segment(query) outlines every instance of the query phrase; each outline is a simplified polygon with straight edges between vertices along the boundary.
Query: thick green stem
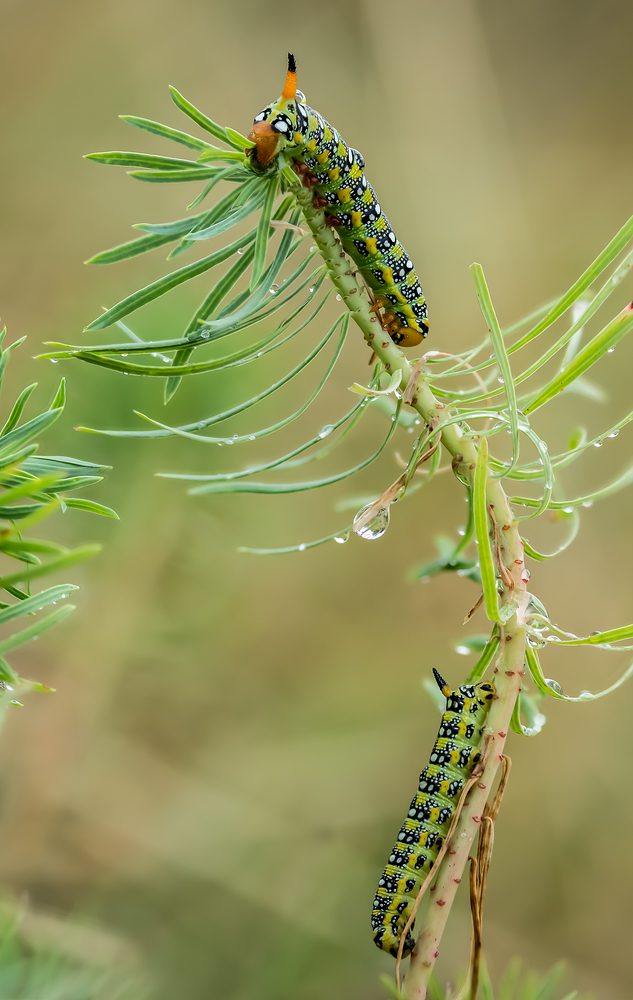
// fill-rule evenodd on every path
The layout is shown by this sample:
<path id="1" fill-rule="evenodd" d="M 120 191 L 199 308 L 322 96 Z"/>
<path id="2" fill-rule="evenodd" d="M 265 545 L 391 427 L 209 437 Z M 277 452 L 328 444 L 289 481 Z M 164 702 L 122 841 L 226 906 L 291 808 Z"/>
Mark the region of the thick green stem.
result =
<path id="1" fill-rule="evenodd" d="M 499 531 L 501 559 L 513 582 L 505 590 L 521 597 L 519 609 L 503 629 L 499 658 L 494 668 L 496 695 L 489 717 L 488 729 L 493 739 L 485 771 L 467 799 L 448 851 L 440 866 L 430 905 L 424 919 L 404 984 L 403 997 L 422 1000 L 426 995 L 428 980 L 438 954 L 440 941 L 471 847 L 479 828 L 480 818 L 500 764 L 513 710 L 521 685 L 524 667 L 525 635 L 522 623 L 527 600 L 523 544 L 507 498 L 499 480 L 487 478 L 487 504 Z M 363 286 L 335 234 L 326 223 L 323 211 L 313 208 L 311 191 L 303 188 L 296 193 L 299 203 L 334 284 L 368 343 L 388 372 L 402 371 L 401 388 L 404 393 L 412 376 L 412 365 L 401 350 L 383 329 L 367 298 L 362 292 Z M 460 480 L 472 481 L 477 459 L 477 447 L 473 438 L 465 436 L 457 424 L 442 426 L 447 417 L 447 408 L 437 400 L 421 374 L 411 397 L 412 403 L 427 425 L 440 430 L 442 443 L 452 457 L 453 467 Z"/>

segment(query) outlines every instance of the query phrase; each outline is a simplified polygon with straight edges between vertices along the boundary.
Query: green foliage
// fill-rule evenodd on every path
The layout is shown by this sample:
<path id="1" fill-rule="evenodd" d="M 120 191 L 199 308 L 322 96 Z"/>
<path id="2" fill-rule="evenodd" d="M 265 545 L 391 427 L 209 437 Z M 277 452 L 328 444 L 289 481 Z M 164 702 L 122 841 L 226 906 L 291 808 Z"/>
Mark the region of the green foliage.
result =
<path id="1" fill-rule="evenodd" d="M 0 553 L 21 565 L 19 569 L 10 572 L 6 563 L 0 575 L 0 586 L 10 600 L 0 600 L 0 627 L 23 617 L 31 618 L 44 608 L 65 600 L 78 588 L 71 584 L 57 584 L 33 595 L 31 585 L 34 580 L 60 571 L 98 552 L 99 545 L 85 545 L 70 549 L 60 544 L 31 536 L 31 528 L 54 512 L 74 508 L 117 518 L 114 511 L 94 501 L 67 495 L 102 481 L 103 466 L 73 458 L 39 455 L 36 438 L 59 418 L 65 407 L 65 383 L 63 379 L 48 409 L 24 423 L 20 423 L 25 407 L 37 384 L 30 385 L 22 391 L 10 410 L 0 434 L 0 520 L 4 525 L 0 531 Z M 64 620 L 75 607 L 68 604 L 43 616 L 38 617 L 19 631 L 0 638 L 0 711 L 10 704 L 19 705 L 18 697 L 30 690 L 47 690 L 43 686 L 18 676 L 5 658 L 5 654 L 31 640 L 37 639 L 44 631 Z M 0 332 L 0 389 L 9 355 L 22 341 L 3 347 L 6 330 Z"/>
<path id="2" fill-rule="evenodd" d="M 35 934 L 24 934 L 21 917 L 8 910 L 0 914 L 0 1000 L 144 1000 L 150 995 L 136 973 L 111 968 L 109 964 L 91 962 L 87 956 L 82 960 L 69 956 L 62 946 L 43 941 Z M 60 923 L 57 930 L 63 944 L 65 927 Z"/>
<path id="3" fill-rule="evenodd" d="M 494 989 L 489 975 L 484 965 L 480 985 L 480 995 L 483 1000 L 591 1000 L 588 996 L 581 997 L 576 989 L 561 996 L 561 986 L 565 973 L 565 963 L 559 962 L 541 977 L 535 971 L 523 971 L 523 963 L 516 957 L 508 965 L 500 981 L 498 990 Z M 458 993 L 454 993 L 449 984 L 444 990 L 434 973 L 429 982 L 428 997 L 432 1000 L 465 1000 L 463 987 Z M 381 979 L 387 995 L 398 1000 L 404 1000 L 390 976 L 382 975 Z"/>
<path id="4" fill-rule="evenodd" d="M 89 333 L 117 324 L 129 340 L 85 346 L 57 344 L 47 358 L 77 360 L 131 374 L 166 378 L 166 399 L 170 399 L 184 377 L 250 363 L 282 347 L 305 330 L 315 329 L 329 292 L 325 266 L 304 250 L 304 232 L 299 227 L 306 193 L 281 154 L 266 169 L 254 168 L 249 155 L 252 144 L 233 130 L 219 126 L 172 89 L 173 102 L 190 119 L 227 148 L 150 120 L 124 115 L 125 122 L 195 151 L 196 159 L 127 152 L 91 153 L 91 160 L 134 168 L 130 176 L 155 182 L 203 182 L 205 186 L 189 208 L 198 208 L 217 184 L 231 187 L 212 207 L 169 223 L 139 224 L 146 236 L 97 255 L 91 263 L 111 263 L 174 242 L 171 256 L 192 252 L 199 244 L 223 236 L 258 211 L 257 225 L 192 263 L 176 268 L 121 300 L 87 326 Z M 584 432 L 572 432 L 567 450 L 553 456 L 530 420 L 531 413 L 550 403 L 564 390 L 576 389 L 595 400 L 602 389 L 584 378 L 633 328 L 633 306 L 619 304 L 615 315 L 600 319 L 613 294 L 617 293 L 633 262 L 633 222 L 631 218 L 565 293 L 502 331 L 482 268 L 474 263 L 471 271 L 488 334 L 461 357 L 430 352 L 420 363 L 428 386 L 443 405 L 442 430 L 457 424 L 464 436 L 480 444 L 474 479 L 463 478 L 469 497 L 469 521 L 459 542 L 438 538 L 440 558 L 415 570 L 412 577 L 425 580 L 443 571 L 455 571 L 482 586 L 487 615 L 495 624 L 470 679 L 480 678 L 497 651 L 501 629 L 519 606 L 512 592 L 499 602 L 502 581 L 495 551 L 495 526 L 486 499 L 488 485 L 496 479 L 534 484 L 536 494 L 510 496 L 525 522 L 546 514 L 563 524 L 567 535 L 552 553 L 540 553 L 526 541 L 525 553 L 538 561 L 555 557 L 569 546 L 579 530 L 579 510 L 631 484 L 633 465 L 588 495 L 561 499 L 556 474 L 630 424 L 631 412 L 590 442 Z M 401 373 L 377 365 L 370 386 L 352 385 L 362 401 L 288 453 L 237 472 L 170 476 L 193 481 L 192 493 L 291 493 L 323 488 L 345 480 L 374 462 L 400 430 L 414 430 L 417 422 L 403 409 Z M 252 398 L 180 427 L 140 413 L 153 429 L 117 431 L 90 429 L 95 433 L 144 438 L 180 436 L 208 445 L 238 444 L 267 436 L 299 419 L 321 391 L 340 354 L 350 321 L 346 312 L 290 372 Z M 539 644 L 593 645 L 606 650 L 628 648 L 621 643 L 633 636 L 631 627 L 582 638 L 559 632 L 543 609 L 531 603 L 526 620 L 530 650 L 529 668 L 537 693 L 523 692 L 513 719 L 514 730 L 532 736 L 543 724 L 539 695 L 585 701 L 598 695 L 563 696 L 556 682 L 546 682 L 538 664 Z M 299 408 L 276 424 L 244 434 L 210 437 L 199 432 L 253 408 L 305 369 L 337 333 L 339 340 L 325 375 Z M 226 265 L 178 336 L 164 341 L 144 341 L 122 323 L 127 316 L 177 287 L 221 264 Z M 388 416 L 387 432 L 371 456 L 336 474 L 296 481 L 260 481 L 259 473 L 286 472 L 327 456 L 351 431 L 371 405 Z M 412 440 L 404 478 L 383 506 L 387 526 L 390 504 L 429 484 L 438 471 L 440 454 L 434 429 L 429 427 Z M 273 549 L 242 547 L 242 551 L 266 555 L 301 552 L 332 541 L 347 541 L 351 524 L 320 538 Z M 268 323 L 275 316 L 276 326 L 267 325 L 257 341 L 220 355 L 215 352 L 215 341 Z M 543 339 L 540 355 L 516 375 L 512 370 L 515 354 Z M 596 317 L 600 325 L 583 346 L 584 329 Z M 509 438 L 510 459 L 500 458 L 498 446 Z M 529 446 L 535 456 L 526 461 L 519 449 Z M 196 351 L 204 360 L 190 361 Z"/>

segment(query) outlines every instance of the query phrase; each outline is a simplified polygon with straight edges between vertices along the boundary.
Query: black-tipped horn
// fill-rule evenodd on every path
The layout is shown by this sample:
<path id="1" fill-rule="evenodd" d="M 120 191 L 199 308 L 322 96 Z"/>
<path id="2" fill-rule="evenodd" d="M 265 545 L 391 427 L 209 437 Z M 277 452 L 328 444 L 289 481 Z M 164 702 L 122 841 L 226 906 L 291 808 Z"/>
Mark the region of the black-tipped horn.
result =
<path id="1" fill-rule="evenodd" d="M 449 686 L 437 670 L 433 667 L 433 673 L 439 688 L 444 695 L 448 697 L 452 692 Z"/>

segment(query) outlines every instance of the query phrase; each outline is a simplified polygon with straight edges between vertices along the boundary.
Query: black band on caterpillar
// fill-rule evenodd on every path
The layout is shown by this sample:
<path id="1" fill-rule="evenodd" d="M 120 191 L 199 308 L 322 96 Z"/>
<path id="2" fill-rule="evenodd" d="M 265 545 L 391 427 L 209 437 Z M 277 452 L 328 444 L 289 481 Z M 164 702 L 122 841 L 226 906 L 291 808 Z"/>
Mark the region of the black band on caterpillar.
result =
<path id="1" fill-rule="evenodd" d="M 256 143 L 253 167 L 264 169 L 282 150 L 308 187 L 313 187 L 316 207 L 324 208 L 329 224 L 335 226 L 345 252 L 352 258 L 375 297 L 376 310 L 382 309 L 381 321 L 395 342 L 406 348 L 419 344 L 428 333 L 427 308 L 421 285 L 409 256 L 395 234 L 364 174 L 364 159 L 358 151 L 348 146 L 330 124 L 306 104 L 304 95 L 296 89 L 296 64 L 293 56 L 289 53 L 286 83 L 281 97 L 262 111 L 255 119 L 249 138 Z"/>
<path id="2" fill-rule="evenodd" d="M 373 905 L 372 920 L 375 945 L 397 957 L 400 939 L 421 885 L 431 869 L 443 843 L 463 788 L 481 755 L 479 750 L 487 717 L 494 695 L 494 686 L 486 682 L 462 686 L 453 692 L 434 668 L 435 679 L 448 702 L 428 764 L 421 773 L 418 791 L 412 802 L 379 883 Z M 403 957 L 413 951 L 414 939 L 409 931 L 404 944 Z"/>

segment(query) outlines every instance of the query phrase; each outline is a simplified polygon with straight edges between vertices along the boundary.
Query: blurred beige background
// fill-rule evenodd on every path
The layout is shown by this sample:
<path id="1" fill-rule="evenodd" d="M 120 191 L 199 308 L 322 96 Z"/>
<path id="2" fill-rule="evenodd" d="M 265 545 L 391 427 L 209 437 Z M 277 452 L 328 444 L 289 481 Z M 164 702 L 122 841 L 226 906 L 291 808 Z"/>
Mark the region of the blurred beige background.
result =
<path id="1" fill-rule="evenodd" d="M 369 917 L 375 884 L 433 739 L 438 718 L 420 684 L 434 665 L 458 684 L 469 664 L 453 652 L 463 615 L 477 595 L 468 580 L 441 577 L 426 586 L 406 581 L 410 568 L 434 557 L 433 535 L 463 524 L 465 504 L 455 483 L 445 476 L 398 508 L 385 538 L 268 559 L 236 554 L 237 545 L 286 545 L 321 537 L 347 522 L 334 505 L 349 495 L 378 493 L 395 477 L 394 449 L 353 483 L 300 496 L 188 498 L 183 485 L 154 478 L 155 471 L 216 471 L 281 454 L 349 407 L 349 382 L 366 377 L 366 349 L 353 337 L 327 390 L 300 427 L 237 456 L 182 442 L 123 441 L 74 433 L 73 425 L 133 427 L 133 407 L 163 418 L 162 387 L 91 368 L 31 361 L 44 339 L 80 342 L 82 328 L 98 311 L 166 270 L 162 252 L 109 268 L 85 268 L 82 259 L 133 236 L 130 223 L 178 218 L 198 187 L 142 184 L 80 158 L 85 151 L 132 148 L 182 154 L 118 121 L 117 113 L 136 114 L 188 128 L 167 95 L 168 82 L 220 122 L 246 132 L 255 114 L 281 90 L 287 49 L 297 54 L 300 88 L 366 158 L 368 176 L 423 279 L 432 319 L 430 348 L 458 351 L 483 333 L 468 268 L 473 259 L 483 263 L 501 321 L 508 324 L 569 286 L 633 211 L 630 41 L 633 9 L 623 0 L 393 2 L 326 0 L 318 4 L 168 0 L 0 1 L 3 76 L 0 312 L 13 337 L 29 335 L 6 379 L 11 392 L 38 378 L 44 400 L 63 370 L 69 380 L 69 410 L 45 440 L 44 451 L 102 460 L 115 468 L 92 496 L 120 511 L 118 524 L 77 512 L 49 529 L 68 540 L 104 540 L 103 555 L 65 576 L 82 584 L 75 616 L 19 658 L 21 672 L 56 686 L 58 694 L 34 698 L 11 718 L 2 736 L 0 783 L 0 880 L 42 908 L 79 917 L 122 936 L 138 949 L 156 982 L 156 997 L 189 1000 L 375 1000 L 384 995 L 377 976 L 394 964 L 371 945 Z M 630 913 L 631 685 L 594 705 L 547 704 L 548 725 L 536 740 L 509 739 L 514 768 L 498 826 L 486 911 L 485 943 L 494 979 L 516 953 L 542 972 L 561 957 L 569 962 L 569 984 L 607 1000 L 631 997 Z M 581 539 L 561 559 L 531 566 L 533 587 L 561 626 L 579 632 L 618 626 L 631 616 L 631 493 L 583 510 Z M 535 422 L 557 452 L 575 425 L 596 434 L 630 410 L 631 344 L 624 344 L 594 372 L 611 397 L 600 405 L 566 394 Z M 273 354 L 266 364 L 190 380 L 168 410 L 170 420 L 197 419 L 255 392 L 292 363 Z M 627 665 L 622 656 L 549 651 L 544 668 L 571 693 L 606 687 Z M 631 431 L 562 474 L 562 491 L 587 492 L 625 466 Z M 172 336 L 206 287 L 204 278 L 131 322 L 142 335 Z M 449 980 L 467 958 L 468 912 L 463 893 L 437 967 Z M 384 425 L 374 413 L 326 466 L 334 472 L 373 449 Z M 306 378 L 234 428 L 263 427 L 291 411 L 315 377 Z M 557 529 L 544 525 L 525 532 L 535 545 L 553 546 Z M 632 295 L 623 285 L 610 314 Z M 480 615 L 470 631 L 486 630 Z"/>

